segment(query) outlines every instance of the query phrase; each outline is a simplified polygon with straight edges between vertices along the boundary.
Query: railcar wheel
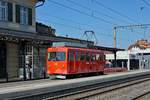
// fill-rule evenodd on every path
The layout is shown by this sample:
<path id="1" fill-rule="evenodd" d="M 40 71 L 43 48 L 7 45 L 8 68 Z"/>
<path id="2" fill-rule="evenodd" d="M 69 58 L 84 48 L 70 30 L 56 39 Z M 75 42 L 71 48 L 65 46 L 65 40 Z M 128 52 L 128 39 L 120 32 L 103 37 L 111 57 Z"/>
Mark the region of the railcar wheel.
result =
<path id="1" fill-rule="evenodd" d="M 104 75 L 104 72 L 100 72 L 99 71 L 100 75 Z"/>

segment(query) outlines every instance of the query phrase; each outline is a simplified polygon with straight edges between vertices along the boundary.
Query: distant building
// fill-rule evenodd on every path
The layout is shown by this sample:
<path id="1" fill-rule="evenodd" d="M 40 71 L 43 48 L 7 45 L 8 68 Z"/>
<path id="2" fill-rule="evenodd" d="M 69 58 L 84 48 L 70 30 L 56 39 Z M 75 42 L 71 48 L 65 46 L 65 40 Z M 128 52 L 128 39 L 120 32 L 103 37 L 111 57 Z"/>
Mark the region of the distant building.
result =
<path id="1" fill-rule="evenodd" d="M 139 69 L 139 60 L 137 56 L 136 55 L 136 54 L 131 53 L 133 52 L 127 51 L 118 51 L 116 54 L 116 58 L 117 62 L 116 60 L 117 66 L 115 67 L 119 67 L 128 68 L 128 70 L 137 69 Z M 106 54 L 106 58 L 107 62 L 108 62 L 113 65 L 111 66 L 114 67 L 114 54 Z"/>
<path id="2" fill-rule="evenodd" d="M 128 50 L 142 50 L 150 48 L 150 42 L 147 40 L 138 40 L 137 42 L 133 44 L 128 47 Z"/>
<path id="3" fill-rule="evenodd" d="M 117 54 L 117 66 L 120 67 L 125 67 L 129 69 L 127 70 L 138 69 L 150 69 L 150 42 L 149 42 L 146 40 L 140 40 L 136 42 L 136 43 L 129 46 L 127 51 L 118 51 Z M 106 59 L 110 62 L 108 63 L 113 63 L 114 61 L 114 54 L 106 54 Z"/>

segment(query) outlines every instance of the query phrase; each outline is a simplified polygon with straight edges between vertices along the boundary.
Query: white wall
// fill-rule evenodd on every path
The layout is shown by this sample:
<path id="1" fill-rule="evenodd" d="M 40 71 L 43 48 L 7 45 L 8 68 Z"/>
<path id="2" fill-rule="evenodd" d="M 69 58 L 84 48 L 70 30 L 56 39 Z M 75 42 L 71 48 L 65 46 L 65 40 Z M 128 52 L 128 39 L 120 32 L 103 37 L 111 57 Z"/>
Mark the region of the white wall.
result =
<path id="1" fill-rule="evenodd" d="M 129 52 L 127 51 L 119 51 L 115 54 L 117 55 L 116 58 L 117 59 L 128 59 L 129 57 Z M 106 54 L 106 59 L 113 60 L 114 58 L 114 54 Z"/>

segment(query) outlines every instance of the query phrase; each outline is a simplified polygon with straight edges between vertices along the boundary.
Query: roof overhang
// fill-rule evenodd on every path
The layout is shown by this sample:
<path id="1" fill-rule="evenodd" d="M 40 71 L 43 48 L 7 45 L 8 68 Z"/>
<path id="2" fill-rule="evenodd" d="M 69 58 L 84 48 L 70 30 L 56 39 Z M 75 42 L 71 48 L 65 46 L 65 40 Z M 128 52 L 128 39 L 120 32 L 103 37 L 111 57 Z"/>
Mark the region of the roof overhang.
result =
<path id="1" fill-rule="evenodd" d="M 95 46 L 96 49 L 108 51 L 114 52 L 121 51 L 125 51 L 125 49 L 115 48 L 109 47 L 99 46 Z"/>
<path id="2" fill-rule="evenodd" d="M 6 38 L 9 37 L 15 38 L 20 40 L 33 41 L 39 41 L 47 43 L 54 42 L 71 42 L 76 43 L 87 44 L 92 45 L 93 43 L 92 41 L 80 40 L 81 39 L 70 38 L 59 36 L 43 36 L 37 33 L 26 32 L 17 30 L 6 29 L 4 28 L 0 28 L 0 37 Z"/>

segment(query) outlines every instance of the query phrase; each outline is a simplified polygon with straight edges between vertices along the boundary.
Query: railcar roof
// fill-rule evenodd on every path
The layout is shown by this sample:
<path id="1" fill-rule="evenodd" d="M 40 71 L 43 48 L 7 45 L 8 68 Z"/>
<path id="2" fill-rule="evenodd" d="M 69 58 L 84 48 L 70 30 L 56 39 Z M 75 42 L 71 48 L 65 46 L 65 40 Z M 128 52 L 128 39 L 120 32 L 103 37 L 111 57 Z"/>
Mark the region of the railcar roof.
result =
<path id="1" fill-rule="evenodd" d="M 66 49 L 79 50 L 83 50 L 94 51 L 92 50 L 99 52 L 104 50 L 98 50 L 93 48 L 89 49 L 91 48 L 86 48 L 76 47 L 64 46 L 57 46 L 55 47 L 49 47 L 52 48 L 62 48 Z"/>

